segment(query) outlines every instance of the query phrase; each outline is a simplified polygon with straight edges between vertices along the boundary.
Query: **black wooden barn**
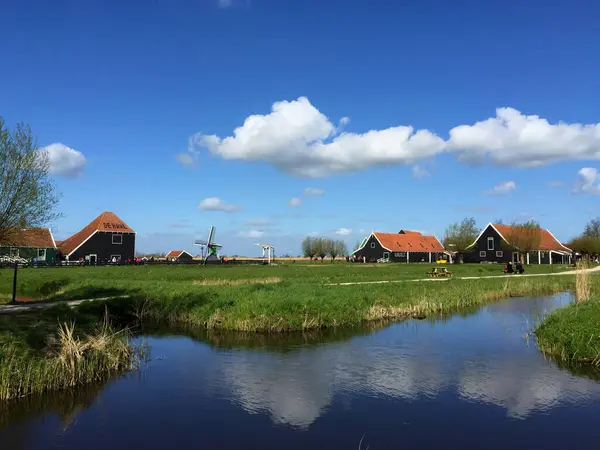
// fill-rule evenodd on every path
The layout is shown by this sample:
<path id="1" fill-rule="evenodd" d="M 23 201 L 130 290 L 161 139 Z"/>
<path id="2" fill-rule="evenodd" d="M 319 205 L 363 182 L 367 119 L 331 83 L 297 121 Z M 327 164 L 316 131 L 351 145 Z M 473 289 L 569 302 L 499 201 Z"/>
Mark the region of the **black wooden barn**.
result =
<path id="1" fill-rule="evenodd" d="M 436 237 L 432 236 L 425 236 L 418 232 L 412 232 L 401 230 L 400 233 L 391 233 L 373 232 L 363 240 L 359 248 L 355 250 L 352 255 L 356 261 L 376 262 L 381 259 L 393 262 L 435 262 L 438 258 L 448 256 L 442 245 Z"/>
<path id="2" fill-rule="evenodd" d="M 135 251 L 135 232 L 117 216 L 111 212 L 104 212 L 76 234 L 61 242 L 59 248 L 62 258 L 68 261 L 83 261 L 90 264 L 114 262 L 120 262 L 125 263 L 134 259 Z"/>

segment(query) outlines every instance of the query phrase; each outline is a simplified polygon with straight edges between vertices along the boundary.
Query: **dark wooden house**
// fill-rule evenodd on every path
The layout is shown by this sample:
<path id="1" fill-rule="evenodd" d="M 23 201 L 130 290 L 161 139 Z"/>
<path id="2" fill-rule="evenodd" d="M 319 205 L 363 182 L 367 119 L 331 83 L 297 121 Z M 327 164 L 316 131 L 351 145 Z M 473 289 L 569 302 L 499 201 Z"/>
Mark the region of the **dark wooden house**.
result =
<path id="1" fill-rule="evenodd" d="M 191 254 L 184 250 L 171 250 L 166 256 L 166 260 L 175 262 L 178 261 L 191 261 L 193 260 L 193 256 Z"/>
<path id="2" fill-rule="evenodd" d="M 0 256 L 7 256 L 18 257 L 33 261 L 50 264 L 54 263 L 57 258 L 57 250 L 56 243 L 49 228 L 27 228 L 25 229 L 16 229 L 8 233 L 7 237 L 0 243 Z"/>
<path id="3" fill-rule="evenodd" d="M 418 232 L 408 232 L 401 229 L 400 233 L 391 233 L 373 232 L 363 240 L 359 248 L 355 250 L 352 254 L 358 261 L 376 262 L 380 259 L 388 260 L 392 262 L 435 262 L 439 256 L 445 256 L 445 251 L 442 245 L 436 237 L 432 236 L 425 236 Z"/>
<path id="4" fill-rule="evenodd" d="M 61 242 L 59 250 L 63 259 L 69 261 L 78 261 L 82 260 L 90 264 L 113 262 L 126 262 L 134 259 L 135 251 L 135 231 L 112 212 L 104 212 L 76 234 Z"/>
<path id="5" fill-rule="evenodd" d="M 538 242 L 535 250 L 524 252 L 509 243 L 519 241 L 513 237 L 515 233 L 519 233 L 519 228 L 506 225 L 489 223 L 481 232 L 473 244 L 467 248 L 463 255 L 464 262 L 471 263 L 498 263 L 517 262 L 523 256 L 526 264 L 570 264 L 572 259 L 572 251 L 555 238 L 549 230 L 539 229 L 539 236 L 534 239 Z"/>

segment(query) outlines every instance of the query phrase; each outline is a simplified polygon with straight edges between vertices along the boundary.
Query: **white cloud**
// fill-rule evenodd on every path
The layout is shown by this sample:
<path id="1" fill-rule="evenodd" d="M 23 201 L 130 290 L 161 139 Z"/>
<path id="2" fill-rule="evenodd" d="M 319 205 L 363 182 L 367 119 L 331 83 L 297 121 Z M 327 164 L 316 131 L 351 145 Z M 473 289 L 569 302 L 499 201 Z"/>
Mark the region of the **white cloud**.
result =
<path id="1" fill-rule="evenodd" d="M 39 149 L 41 152 L 45 152 L 48 157 L 50 166 L 49 173 L 66 177 L 75 177 L 81 174 L 86 163 L 86 158 L 82 153 L 61 143 L 55 143 Z"/>
<path id="2" fill-rule="evenodd" d="M 193 155 L 189 153 L 181 153 L 176 155 L 176 158 L 182 165 L 187 166 L 193 166 L 195 162 Z"/>
<path id="3" fill-rule="evenodd" d="M 293 207 L 297 207 L 301 205 L 302 204 L 302 200 L 300 198 L 294 197 L 288 201 L 288 205 Z"/>
<path id="4" fill-rule="evenodd" d="M 216 197 L 210 197 L 202 200 L 198 206 L 198 209 L 210 211 L 216 211 L 233 212 L 237 211 L 241 209 L 241 207 L 237 205 L 224 203 L 220 198 Z"/>
<path id="5" fill-rule="evenodd" d="M 238 236 L 242 238 L 258 238 L 263 237 L 265 233 L 263 231 L 257 230 L 245 230 L 247 231 L 242 231 L 238 233 Z"/>
<path id="6" fill-rule="evenodd" d="M 418 179 L 422 179 L 430 176 L 430 172 L 423 168 L 418 165 L 414 165 L 412 169 L 412 174 L 413 178 Z"/>
<path id="7" fill-rule="evenodd" d="M 416 130 L 411 126 L 402 125 L 380 130 L 371 130 L 362 134 L 346 132 L 341 129 L 350 122 L 347 117 L 342 117 L 337 127 L 304 96 L 296 100 L 275 102 L 270 113 L 251 115 L 226 138 L 198 133 L 190 138 L 189 151 L 195 155 L 206 149 L 224 159 L 266 162 L 286 172 L 307 177 L 320 177 L 338 173 L 357 171 L 376 166 L 407 165 L 447 152 L 456 155 L 460 161 L 473 164 L 487 161 L 498 166 L 533 167 L 566 160 L 600 159 L 600 124 L 552 123 L 536 115 L 526 115 L 513 108 L 498 108 L 495 116 L 471 125 L 459 125 L 449 130 L 449 139 L 445 140 L 429 130 Z"/>
<path id="8" fill-rule="evenodd" d="M 305 190 L 305 194 L 309 196 L 320 196 L 324 194 L 325 193 L 324 189 L 311 187 L 307 187 Z"/>
<path id="9" fill-rule="evenodd" d="M 273 223 L 270 219 L 266 218 L 255 218 L 251 219 L 248 219 L 244 221 L 245 225 L 259 227 L 267 227 L 272 225 Z"/>
<path id="10" fill-rule="evenodd" d="M 600 179 L 598 169 L 594 168 L 581 168 L 578 173 L 579 178 L 576 182 L 573 191 L 575 193 L 586 193 L 594 195 L 600 195 Z"/>
<path id="11" fill-rule="evenodd" d="M 344 236 L 350 235 L 352 233 L 352 229 L 342 227 L 335 231 L 336 234 Z"/>
<path id="12" fill-rule="evenodd" d="M 515 189 L 516 189 L 516 183 L 513 181 L 507 181 L 500 183 L 493 187 L 491 190 L 490 190 L 486 192 L 490 195 L 502 195 L 507 194 Z"/>
<path id="13" fill-rule="evenodd" d="M 232 136 L 221 138 L 215 135 L 195 134 L 190 140 L 192 152 L 198 152 L 205 148 L 224 159 L 232 159 L 251 161 L 265 161 L 284 171 L 305 177 L 321 177 L 336 173 L 356 171 L 374 166 L 410 164 L 417 160 L 436 155 L 444 149 L 444 140 L 426 130 L 415 131 L 411 126 L 399 126 L 381 130 L 372 130 L 362 134 L 339 132 L 329 119 L 311 104 L 306 97 L 301 97 L 296 100 L 277 102 L 273 104 L 271 113 L 264 115 L 252 115 L 247 118 L 242 126 L 235 129 Z"/>
<path id="14" fill-rule="evenodd" d="M 528 167 L 535 167 L 558 161 L 584 159 L 600 159 L 600 124 L 583 125 L 578 123 L 570 124 L 561 122 L 552 124 L 536 115 L 525 115 L 513 108 L 497 108 L 495 117 L 470 125 L 461 125 L 450 130 L 449 149 L 457 153 L 461 160 L 471 162 L 483 162 L 487 154 L 492 163 L 505 166 Z"/>

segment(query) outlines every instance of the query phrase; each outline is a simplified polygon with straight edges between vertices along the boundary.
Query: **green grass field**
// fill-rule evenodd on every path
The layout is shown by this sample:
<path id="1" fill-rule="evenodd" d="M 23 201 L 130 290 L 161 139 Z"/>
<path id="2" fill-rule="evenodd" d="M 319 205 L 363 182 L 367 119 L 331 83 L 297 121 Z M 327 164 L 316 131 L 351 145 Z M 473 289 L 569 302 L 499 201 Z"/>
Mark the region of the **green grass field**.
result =
<path id="1" fill-rule="evenodd" d="M 27 268 L 19 271 L 17 291 L 18 296 L 30 299 L 51 301 L 103 297 L 130 293 L 141 294 L 188 295 L 210 293 L 234 283 L 258 284 L 262 282 L 273 283 L 278 286 L 287 287 L 291 284 L 317 287 L 329 283 L 387 280 L 407 280 L 424 278 L 435 264 L 356 264 L 319 262 L 311 263 L 284 264 L 277 266 L 130 266 L 108 267 Z M 488 276 L 503 275 L 503 265 L 462 264 L 446 266 L 456 277 L 467 276 Z M 10 301 L 12 290 L 12 270 L 3 268 L 0 272 L 0 304 Z M 568 270 L 569 266 L 559 265 L 533 265 L 526 268 L 526 273 L 550 273 Z"/>

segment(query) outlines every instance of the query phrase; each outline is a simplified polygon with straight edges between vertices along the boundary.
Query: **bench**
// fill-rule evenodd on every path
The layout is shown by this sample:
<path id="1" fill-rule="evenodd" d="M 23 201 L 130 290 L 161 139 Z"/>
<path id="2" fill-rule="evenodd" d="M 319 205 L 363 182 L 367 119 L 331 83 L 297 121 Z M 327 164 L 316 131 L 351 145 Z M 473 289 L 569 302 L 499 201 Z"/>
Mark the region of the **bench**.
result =
<path id="1" fill-rule="evenodd" d="M 452 272 L 447 270 L 447 268 L 443 267 L 444 268 L 433 267 L 431 271 L 426 273 L 429 277 L 435 277 L 433 278 L 442 277 L 450 277 L 452 276 Z"/>

